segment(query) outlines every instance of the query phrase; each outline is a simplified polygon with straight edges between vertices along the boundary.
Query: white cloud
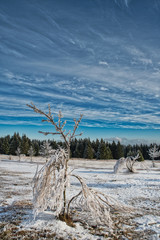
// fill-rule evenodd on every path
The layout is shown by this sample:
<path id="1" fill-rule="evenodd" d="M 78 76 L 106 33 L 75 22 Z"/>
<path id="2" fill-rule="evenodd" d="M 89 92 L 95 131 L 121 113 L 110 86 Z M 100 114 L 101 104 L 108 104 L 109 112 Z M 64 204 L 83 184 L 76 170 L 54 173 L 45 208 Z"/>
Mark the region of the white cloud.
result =
<path id="1" fill-rule="evenodd" d="M 140 61 L 145 65 L 147 65 L 152 64 L 152 60 L 147 58 L 139 58 Z"/>
<path id="2" fill-rule="evenodd" d="M 137 138 L 133 138 L 133 139 L 122 137 L 123 138 L 117 137 L 114 137 L 110 138 L 105 138 L 105 140 L 111 143 L 114 141 L 117 143 L 119 140 L 121 144 L 124 145 L 131 145 L 142 144 L 146 144 L 148 145 L 154 142 L 155 143 L 157 142 L 156 138 L 154 141 L 152 138 L 152 140 Z"/>
<path id="3" fill-rule="evenodd" d="M 99 61 L 99 65 L 104 65 L 108 67 L 110 65 L 105 61 Z"/>

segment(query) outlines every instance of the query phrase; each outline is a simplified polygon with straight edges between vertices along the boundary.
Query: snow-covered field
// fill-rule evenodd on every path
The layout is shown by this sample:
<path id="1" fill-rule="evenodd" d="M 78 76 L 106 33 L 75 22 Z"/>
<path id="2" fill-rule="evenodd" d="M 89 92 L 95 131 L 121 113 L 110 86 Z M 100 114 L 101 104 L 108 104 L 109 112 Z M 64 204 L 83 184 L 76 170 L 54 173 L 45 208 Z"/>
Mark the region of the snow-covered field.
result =
<path id="1" fill-rule="evenodd" d="M 29 158 L 23 158 L 19 163 L 17 157 L 11 158 L 11 160 L 6 156 L 0 156 L 0 239 L 67 239 L 77 240 L 81 239 L 85 240 L 96 239 L 148 239 L 154 240 L 160 239 L 160 165 L 159 161 L 156 168 L 151 168 L 147 170 L 142 168 L 142 166 L 137 166 L 137 172 L 133 174 L 125 172 L 121 173 L 115 175 L 113 172 L 114 160 L 107 161 L 97 160 L 70 160 L 70 168 L 74 170 L 75 173 L 85 179 L 87 185 L 115 198 L 125 204 L 135 207 L 135 214 L 132 216 L 120 216 L 121 227 L 115 229 L 110 233 L 103 233 L 94 229 L 84 227 L 81 223 L 76 223 L 76 227 L 70 227 L 64 222 L 58 220 L 53 216 L 52 212 L 47 211 L 38 215 L 35 220 L 33 217 L 32 196 L 32 179 L 35 173 L 37 166 L 37 162 L 39 162 L 39 169 L 42 165 L 42 158 L 34 158 L 32 163 Z M 73 179 L 71 179 L 70 193 L 78 192 L 80 185 Z M 146 161 L 147 166 L 150 167 L 151 163 L 150 161 Z"/>

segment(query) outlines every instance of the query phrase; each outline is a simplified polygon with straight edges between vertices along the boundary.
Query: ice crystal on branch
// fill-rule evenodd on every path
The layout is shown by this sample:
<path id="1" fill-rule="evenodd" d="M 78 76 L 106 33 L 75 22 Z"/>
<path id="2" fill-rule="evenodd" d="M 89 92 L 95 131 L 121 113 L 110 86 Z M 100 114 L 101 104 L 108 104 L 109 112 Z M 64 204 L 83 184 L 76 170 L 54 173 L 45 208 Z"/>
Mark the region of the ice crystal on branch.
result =
<path id="1" fill-rule="evenodd" d="M 66 175 L 65 162 L 68 156 L 64 149 L 58 149 L 48 162 L 38 171 L 36 173 L 34 179 L 33 195 L 34 197 L 33 201 L 36 214 L 39 212 L 42 212 L 48 208 L 50 208 L 55 214 L 57 217 L 62 211 L 64 206 L 63 197 L 64 189 L 66 188 L 68 180 L 68 173 L 66 177 Z"/>

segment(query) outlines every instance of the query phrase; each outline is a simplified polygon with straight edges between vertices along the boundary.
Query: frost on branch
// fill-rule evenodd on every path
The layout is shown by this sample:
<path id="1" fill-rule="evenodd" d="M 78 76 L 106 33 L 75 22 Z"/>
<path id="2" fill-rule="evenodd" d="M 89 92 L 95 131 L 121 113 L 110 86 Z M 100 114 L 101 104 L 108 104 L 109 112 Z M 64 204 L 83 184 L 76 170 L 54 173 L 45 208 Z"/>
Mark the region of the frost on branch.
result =
<path id="1" fill-rule="evenodd" d="M 111 212 L 118 211 L 127 212 L 131 210 L 129 207 L 126 207 L 118 202 L 112 198 L 104 194 L 92 189 L 88 188 L 88 187 L 82 178 L 76 175 L 72 175 L 68 168 L 68 162 L 70 158 L 70 146 L 71 140 L 76 136 L 78 136 L 82 134 L 74 135 L 81 121 L 83 115 L 80 115 L 79 120 L 74 119 L 74 126 L 73 131 L 65 132 L 64 128 L 66 121 L 62 122 L 62 115 L 59 111 L 58 118 L 58 122 L 55 121 L 51 112 L 50 105 L 48 108 L 50 113 L 46 113 L 39 109 L 32 103 L 28 106 L 36 112 L 46 117 L 43 122 L 47 121 L 53 125 L 56 131 L 57 132 L 39 132 L 45 135 L 52 134 L 52 135 L 59 134 L 63 139 L 66 145 L 66 151 L 60 148 L 54 152 L 50 159 L 40 170 L 36 172 L 34 179 L 33 194 L 34 198 L 33 198 L 35 213 L 42 212 L 49 209 L 60 219 L 66 221 L 67 224 L 71 224 L 68 221 L 76 219 L 76 212 L 78 215 L 78 220 L 81 221 L 86 222 L 91 226 L 95 225 L 104 226 L 111 228 L 114 226 L 111 215 Z M 71 198 L 67 198 L 67 188 L 69 185 L 70 180 L 70 176 L 75 177 L 80 182 L 82 190 L 76 195 Z"/>
<path id="2" fill-rule="evenodd" d="M 49 209 L 53 211 L 54 215 L 58 217 L 63 215 L 66 222 L 68 218 L 88 224 L 90 226 L 104 226 L 110 229 L 114 227 L 111 212 L 119 211 L 124 212 L 130 212 L 131 208 L 125 206 L 117 201 L 113 198 L 93 189 L 89 188 L 82 178 L 79 176 L 72 174 L 65 169 L 66 164 L 67 154 L 65 150 L 61 149 L 56 150 L 55 153 L 47 163 L 43 166 L 41 170 L 36 172 L 34 179 L 34 183 L 33 192 L 34 198 L 33 200 L 35 212 L 35 217 L 38 213 Z M 64 202 L 64 190 L 69 186 L 70 176 L 75 177 L 80 182 L 81 186 L 81 191 L 70 199 L 65 198 L 65 205 Z M 66 211 L 64 215 L 64 205 L 66 207 Z"/>
<path id="3" fill-rule="evenodd" d="M 118 160 L 117 161 L 114 167 L 114 172 L 115 174 L 119 172 L 125 167 L 127 167 L 128 171 L 134 173 L 136 171 L 135 166 L 135 162 L 136 164 L 140 156 L 139 155 L 138 153 L 136 157 L 131 156 L 126 158 L 121 158 Z"/>
<path id="4" fill-rule="evenodd" d="M 115 211 L 124 212 L 131 212 L 133 209 L 124 205 L 117 201 L 113 198 L 104 194 L 101 192 L 88 187 L 87 185 L 81 177 L 73 174 L 72 176 L 77 178 L 79 181 L 81 185 L 82 189 L 79 193 L 70 200 L 68 204 L 68 209 L 67 213 L 69 214 L 70 205 L 72 205 L 72 212 L 76 210 L 76 212 L 77 216 L 73 216 L 73 218 L 77 219 L 82 222 L 91 226 L 101 226 L 106 227 L 110 229 L 114 227 L 114 224 L 112 220 L 112 215 Z"/>
<path id="5" fill-rule="evenodd" d="M 115 174 L 121 171 L 126 165 L 126 159 L 123 157 L 118 160 L 117 161 L 114 167 L 114 172 Z"/>
<path id="6" fill-rule="evenodd" d="M 64 149 L 58 149 L 48 162 L 38 171 L 36 173 L 34 178 L 33 197 L 34 195 L 33 201 L 34 205 L 35 213 L 42 212 L 48 208 L 54 212 L 57 217 L 62 211 L 64 206 L 63 197 L 64 190 L 67 185 L 68 181 L 68 175 L 66 176 L 65 162 L 68 156 L 67 155 Z"/>

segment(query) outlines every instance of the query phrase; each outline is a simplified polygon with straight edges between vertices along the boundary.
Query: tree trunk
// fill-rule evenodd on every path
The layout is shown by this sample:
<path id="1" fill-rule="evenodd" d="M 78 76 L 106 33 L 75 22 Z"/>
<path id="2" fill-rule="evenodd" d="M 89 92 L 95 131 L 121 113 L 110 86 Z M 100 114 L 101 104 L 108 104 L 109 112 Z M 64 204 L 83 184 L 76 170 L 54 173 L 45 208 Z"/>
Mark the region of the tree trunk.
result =
<path id="1" fill-rule="evenodd" d="M 68 155 L 65 161 L 65 173 L 64 180 L 66 181 L 67 176 L 68 172 L 67 174 L 68 168 L 68 162 L 70 158 L 70 145 L 67 146 L 67 151 Z M 65 219 L 66 217 L 66 190 L 67 186 L 64 187 L 63 196 L 63 215 Z"/>

